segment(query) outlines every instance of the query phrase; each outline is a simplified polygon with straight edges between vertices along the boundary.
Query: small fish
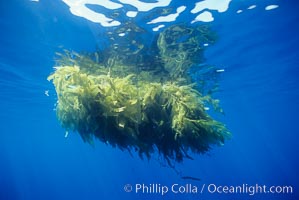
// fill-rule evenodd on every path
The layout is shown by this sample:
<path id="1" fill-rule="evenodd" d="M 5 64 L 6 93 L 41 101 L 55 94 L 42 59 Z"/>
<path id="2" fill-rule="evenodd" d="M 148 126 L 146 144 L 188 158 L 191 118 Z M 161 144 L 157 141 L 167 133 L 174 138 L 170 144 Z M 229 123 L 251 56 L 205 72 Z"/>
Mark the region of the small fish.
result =
<path id="1" fill-rule="evenodd" d="M 64 137 L 67 138 L 69 134 L 68 130 L 67 132 L 66 130 L 65 135 Z"/>
<path id="2" fill-rule="evenodd" d="M 79 86 L 72 85 L 68 85 L 68 88 L 73 89 L 79 88 L 77 87 Z"/>
<path id="3" fill-rule="evenodd" d="M 123 107 L 117 108 L 116 107 L 115 112 L 119 113 L 124 111 L 126 107 L 125 106 Z"/>
<path id="4" fill-rule="evenodd" d="M 137 99 L 133 99 L 128 101 L 131 103 L 129 104 L 133 105 L 137 103 Z"/>
<path id="5" fill-rule="evenodd" d="M 121 128 L 124 128 L 125 126 L 124 122 L 121 122 L 117 125 Z"/>
<path id="6" fill-rule="evenodd" d="M 181 178 L 185 180 L 190 180 L 197 181 L 201 181 L 201 179 L 199 178 L 194 177 L 190 176 L 182 176 Z"/>
<path id="7" fill-rule="evenodd" d="M 225 72 L 225 69 L 217 69 L 216 72 L 218 73 Z"/>
<path id="8" fill-rule="evenodd" d="M 47 96 L 49 96 L 49 90 L 46 90 L 44 94 Z"/>

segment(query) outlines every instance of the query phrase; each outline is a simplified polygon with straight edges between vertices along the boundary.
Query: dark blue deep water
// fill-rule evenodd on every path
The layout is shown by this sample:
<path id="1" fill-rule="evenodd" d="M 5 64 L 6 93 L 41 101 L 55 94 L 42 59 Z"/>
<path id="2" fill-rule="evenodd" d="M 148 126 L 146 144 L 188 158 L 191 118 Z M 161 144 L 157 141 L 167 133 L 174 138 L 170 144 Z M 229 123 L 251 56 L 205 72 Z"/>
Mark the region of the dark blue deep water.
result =
<path id="1" fill-rule="evenodd" d="M 218 33 L 218 41 L 205 52 L 206 62 L 226 70 L 220 77 L 220 91 L 214 95 L 220 99 L 225 115 L 215 117 L 226 124 L 233 135 L 222 147 L 214 147 L 207 155 L 193 155 L 194 160 L 186 160 L 180 164 L 176 164 L 176 171 L 161 164 L 157 157 L 150 160 L 141 160 L 138 156 L 98 142 L 93 146 L 84 143 L 78 134 L 72 132 L 68 138 L 64 137 L 65 131 L 60 125 L 53 110 L 56 99 L 54 87 L 46 78 L 53 70 L 55 53 L 65 49 L 77 51 L 92 51 L 103 43 L 101 35 L 114 28 L 108 28 L 71 14 L 67 5 L 61 1 L 41 0 L 37 2 L 26 0 L 0 1 L 0 162 L 0 200 L 54 200 L 147 199 L 163 199 L 170 200 L 197 199 L 208 200 L 225 199 L 230 200 L 245 199 L 294 200 L 299 199 L 298 161 L 299 107 L 299 3 L 295 1 L 271 0 L 258 1 L 232 0 L 226 12 L 211 11 L 215 21 L 200 24 L 208 24 Z M 135 191 L 136 184 L 166 186 L 169 190 L 165 196 L 158 192 Z M 170 191 L 173 184 L 186 187 L 186 185 L 199 188 L 197 193 L 188 192 L 176 193 Z M 244 186 L 247 191 L 243 194 L 224 191 L 223 186 Z M 277 193 L 250 192 L 256 185 L 269 188 L 274 185 Z M 177 7 L 181 4 L 194 5 L 193 1 L 182 2 L 173 0 L 170 6 Z M 150 32 L 142 17 L 143 13 L 135 22 Z M 176 20 L 190 22 L 187 11 Z M 133 192 L 124 192 L 125 184 L 132 184 Z M 200 178 L 202 180 L 181 179 L 180 175 Z M 266 5 L 279 5 L 276 9 L 265 11 Z M 281 191 L 285 186 L 291 186 L 292 192 Z M 219 192 L 214 191 L 214 186 L 218 186 Z M 257 6 L 252 9 L 246 9 L 253 5 Z M 49 96 L 44 94 L 48 90 Z M 241 9 L 242 13 L 236 13 Z"/>

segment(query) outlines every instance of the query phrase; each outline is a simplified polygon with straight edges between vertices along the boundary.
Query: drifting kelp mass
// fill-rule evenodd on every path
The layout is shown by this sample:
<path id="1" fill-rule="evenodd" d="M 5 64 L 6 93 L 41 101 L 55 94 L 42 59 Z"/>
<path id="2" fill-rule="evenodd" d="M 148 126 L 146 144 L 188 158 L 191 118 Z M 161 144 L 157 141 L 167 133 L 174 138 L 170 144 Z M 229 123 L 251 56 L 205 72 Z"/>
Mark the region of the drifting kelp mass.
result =
<path id="1" fill-rule="evenodd" d="M 94 137 L 117 148 L 137 151 L 141 157 L 146 156 L 150 158 L 151 154 L 157 151 L 168 161 L 172 160 L 181 161 L 188 156 L 188 152 L 203 153 L 209 150 L 212 145 L 222 145 L 224 141 L 230 134 L 223 124 L 211 118 L 207 112 L 208 106 L 212 106 L 216 111 L 222 111 L 218 104 L 218 100 L 212 99 L 211 94 L 217 85 L 215 78 L 217 74 L 215 68 L 204 64 L 203 53 L 206 45 L 215 43 L 215 36 L 206 26 L 194 27 L 188 27 L 184 25 L 177 25 L 169 27 L 159 34 L 150 44 L 142 43 L 142 36 L 143 30 L 128 24 L 128 26 L 109 34 L 111 43 L 109 47 L 92 53 L 79 54 L 66 51 L 59 58 L 53 74 L 49 76 L 48 80 L 53 81 L 57 93 L 58 101 L 56 110 L 59 121 L 66 130 L 78 132 L 86 142 L 93 143 Z M 118 35 L 123 32 L 127 34 L 123 38 Z"/>

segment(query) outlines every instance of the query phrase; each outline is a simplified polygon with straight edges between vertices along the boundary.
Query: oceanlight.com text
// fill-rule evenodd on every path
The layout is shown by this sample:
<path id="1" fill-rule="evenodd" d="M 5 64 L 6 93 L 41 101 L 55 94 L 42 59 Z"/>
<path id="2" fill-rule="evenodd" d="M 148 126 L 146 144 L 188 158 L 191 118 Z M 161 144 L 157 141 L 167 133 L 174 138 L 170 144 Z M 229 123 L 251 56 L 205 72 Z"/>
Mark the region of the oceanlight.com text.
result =
<path id="1" fill-rule="evenodd" d="M 236 186 L 237 185 L 232 186 L 231 184 L 231 186 L 225 185 L 227 186 L 213 184 L 209 184 L 208 186 L 207 184 L 207 191 L 212 194 L 214 193 L 223 194 L 247 194 L 253 196 L 251 195 L 260 194 L 292 194 L 293 192 L 293 187 L 291 186 L 273 186 L 261 185 L 257 184 L 253 185 L 244 184 Z"/>

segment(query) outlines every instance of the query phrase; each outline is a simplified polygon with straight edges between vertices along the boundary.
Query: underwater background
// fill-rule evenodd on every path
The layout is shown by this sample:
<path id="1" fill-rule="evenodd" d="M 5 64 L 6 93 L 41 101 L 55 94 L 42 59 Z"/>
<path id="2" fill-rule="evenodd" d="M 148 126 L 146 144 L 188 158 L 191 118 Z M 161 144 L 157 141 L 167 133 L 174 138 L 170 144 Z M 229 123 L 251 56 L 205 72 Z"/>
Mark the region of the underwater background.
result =
<path id="1" fill-rule="evenodd" d="M 224 70 L 219 79 L 220 90 L 213 95 L 219 99 L 225 115 L 214 115 L 225 124 L 232 134 L 232 138 L 226 141 L 224 146 L 215 146 L 209 153 L 202 155 L 192 154 L 193 160 L 186 159 L 183 163 L 177 163 L 174 170 L 160 161 L 158 156 L 147 160 L 97 141 L 93 146 L 83 142 L 78 133 L 71 133 L 65 139 L 65 131 L 60 125 L 53 109 L 57 99 L 53 85 L 47 79 L 55 64 L 55 52 L 60 52 L 64 49 L 76 51 L 94 51 L 96 47 L 106 42 L 103 35 L 114 28 L 72 14 L 70 8 L 71 1 L 44 1 L 14 0 L 0 2 L 0 123 L 0 200 L 32 199 L 79 199 L 207 199 L 298 199 L 298 154 L 299 150 L 298 141 L 299 84 L 298 80 L 299 70 L 299 25 L 299 4 L 295 1 L 269 0 L 262 1 L 252 0 L 219 0 L 218 6 L 206 8 L 199 12 L 210 12 L 205 17 L 196 21 L 192 25 L 209 24 L 219 37 L 215 44 L 208 47 L 205 53 L 206 62 Z M 255 186 L 256 184 L 269 186 L 292 186 L 292 192 L 261 193 L 253 194 L 248 191 L 242 194 L 230 193 L 220 193 L 206 190 L 209 185 L 227 186 Z M 164 195 L 158 192 L 127 192 L 123 189 L 128 183 L 134 188 L 136 184 L 168 186 L 170 190 L 173 183 L 182 186 L 190 185 L 198 187 L 198 193 L 187 192 L 175 193 L 170 191 Z M 182 5 L 186 7 L 174 21 L 162 23 L 166 26 L 182 22 L 190 24 L 197 14 L 189 14 L 197 1 L 177 1 L 173 0 L 165 7 L 174 8 L 172 12 Z M 155 25 L 145 23 L 153 10 L 139 12 L 136 17 L 121 16 L 123 21 L 134 18 L 134 22 L 149 32 L 156 34 L 164 28 L 154 32 Z M 114 11 L 101 7 L 96 7 L 95 11 L 112 15 Z M 131 5 L 124 4 L 123 10 L 137 10 Z M 206 5 L 212 4 L 217 5 L 216 1 L 206 0 Z M 203 193 L 199 190 L 205 185 Z M 147 3 L 158 2 L 148 0 Z"/>

